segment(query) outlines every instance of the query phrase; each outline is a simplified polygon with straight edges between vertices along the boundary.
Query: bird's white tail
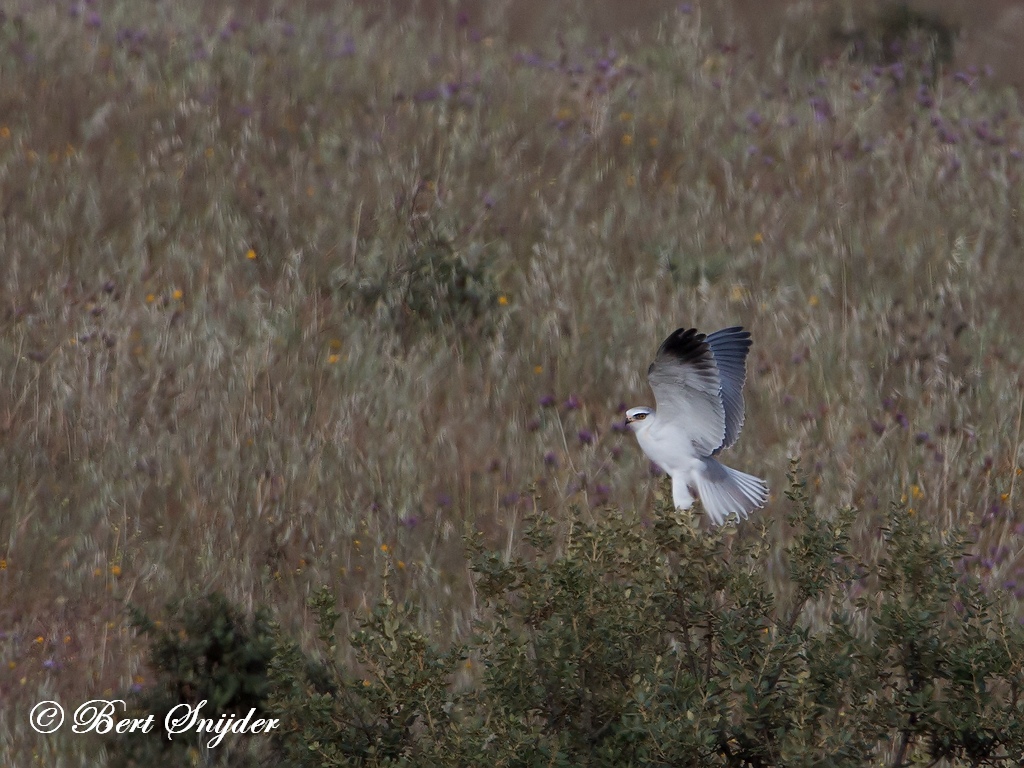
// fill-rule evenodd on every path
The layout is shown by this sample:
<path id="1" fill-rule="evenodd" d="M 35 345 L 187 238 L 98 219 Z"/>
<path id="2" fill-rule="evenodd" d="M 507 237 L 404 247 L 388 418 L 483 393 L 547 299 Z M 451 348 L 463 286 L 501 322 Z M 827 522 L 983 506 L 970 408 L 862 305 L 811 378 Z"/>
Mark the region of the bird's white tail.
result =
<path id="1" fill-rule="evenodd" d="M 730 468 L 711 458 L 703 459 L 703 467 L 695 473 L 696 489 L 703 506 L 713 524 L 718 525 L 724 524 L 728 518 L 735 515 L 740 519 L 745 519 L 753 510 L 763 507 L 768 497 L 768 488 L 766 482 L 759 478 Z"/>

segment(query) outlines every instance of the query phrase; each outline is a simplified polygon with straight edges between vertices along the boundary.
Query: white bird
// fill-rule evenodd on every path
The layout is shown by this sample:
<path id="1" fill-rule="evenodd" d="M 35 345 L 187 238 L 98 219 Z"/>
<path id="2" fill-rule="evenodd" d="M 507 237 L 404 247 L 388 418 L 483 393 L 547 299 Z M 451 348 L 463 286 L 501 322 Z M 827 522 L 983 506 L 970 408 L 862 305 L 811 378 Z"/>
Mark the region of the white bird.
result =
<path id="1" fill-rule="evenodd" d="M 648 380 L 656 400 L 657 410 L 646 407 L 631 408 L 626 413 L 626 422 L 634 432 L 644 453 L 671 476 L 674 505 L 679 509 L 689 509 L 697 495 L 713 524 L 720 525 L 733 516 L 743 520 L 754 510 L 763 507 L 768 498 L 768 487 L 764 480 L 723 465 L 713 457 L 736 442 L 744 422 L 744 403 L 742 393 L 745 377 L 745 360 L 751 344 L 750 333 L 739 327 L 729 327 L 706 336 L 695 329 L 678 329 L 664 341 L 648 371 Z"/>

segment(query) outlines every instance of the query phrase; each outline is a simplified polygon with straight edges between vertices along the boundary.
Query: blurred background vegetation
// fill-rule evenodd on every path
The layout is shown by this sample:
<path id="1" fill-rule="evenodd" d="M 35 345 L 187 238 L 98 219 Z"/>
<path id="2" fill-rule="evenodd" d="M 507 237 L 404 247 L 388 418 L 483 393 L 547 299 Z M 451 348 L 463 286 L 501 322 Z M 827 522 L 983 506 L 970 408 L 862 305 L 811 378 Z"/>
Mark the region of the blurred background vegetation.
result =
<path id="1" fill-rule="evenodd" d="M 857 505 L 850 546 L 865 558 L 876 554 L 889 500 L 901 501 L 939 532 L 963 525 L 973 536 L 964 564 L 986 585 L 1024 599 L 1020 503 L 1022 204 L 1024 125 L 1009 37 L 1024 24 L 1016 4 L 890 3 L 652 3 L 623 14 L 616 3 L 402 3 L 130 3 L 124 1 L 10 3 L 0 16 L 0 683 L 5 763 L 75 759 L 82 748 L 72 736 L 34 739 L 25 715 L 43 697 L 75 703 L 152 683 L 124 605 L 140 605 L 156 618 L 170 600 L 216 590 L 246 610 L 265 604 L 298 637 L 315 632 L 305 600 L 322 583 L 339 596 L 343 638 L 378 599 L 382 564 L 393 565 L 392 589 L 417 604 L 419 626 L 441 645 L 465 638 L 477 611 L 462 536 L 475 535 L 510 555 L 519 551 L 523 517 L 535 508 L 630 509 L 650 523 L 659 479 L 622 426 L 623 406 L 650 402 L 644 371 L 662 337 L 681 324 L 711 330 L 735 322 L 753 330 L 745 432 L 729 461 L 782 487 L 789 456 L 802 457 L 818 512 Z M 776 496 L 763 513 L 778 543 L 789 537 Z"/>

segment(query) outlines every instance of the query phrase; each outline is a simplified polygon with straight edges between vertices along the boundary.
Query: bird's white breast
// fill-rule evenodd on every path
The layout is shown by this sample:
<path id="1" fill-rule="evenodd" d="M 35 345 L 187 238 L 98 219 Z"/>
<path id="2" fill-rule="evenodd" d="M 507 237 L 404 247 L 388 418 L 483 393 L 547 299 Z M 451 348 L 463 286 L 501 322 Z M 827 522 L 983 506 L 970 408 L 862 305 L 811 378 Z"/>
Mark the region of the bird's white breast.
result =
<path id="1" fill-rule="evenodd" d="M 647 427 L 637 432 L 637 438 L 641 448 L 650 459 L 671 475 L 694 470 L 700 463 L 702 458 L 698 454 L 691 439 L 675 425 L 660 423 L 656 420 Z"/>

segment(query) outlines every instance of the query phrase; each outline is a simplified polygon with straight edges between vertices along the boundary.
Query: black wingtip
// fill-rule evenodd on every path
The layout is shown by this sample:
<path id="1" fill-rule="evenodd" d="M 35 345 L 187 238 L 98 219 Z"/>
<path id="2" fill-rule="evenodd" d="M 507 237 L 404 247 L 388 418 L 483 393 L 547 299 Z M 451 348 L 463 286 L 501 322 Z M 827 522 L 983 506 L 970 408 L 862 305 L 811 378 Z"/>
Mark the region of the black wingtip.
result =
<path id="1" fill-rule="evenodd" d="M 679 328 L 666 338 L 659 349 L 658 354 L 672 357 L 683 363 L 697 364 L 709 357 L 709 348 L 706 341 L 706 335 L 694 329 Z"/>

